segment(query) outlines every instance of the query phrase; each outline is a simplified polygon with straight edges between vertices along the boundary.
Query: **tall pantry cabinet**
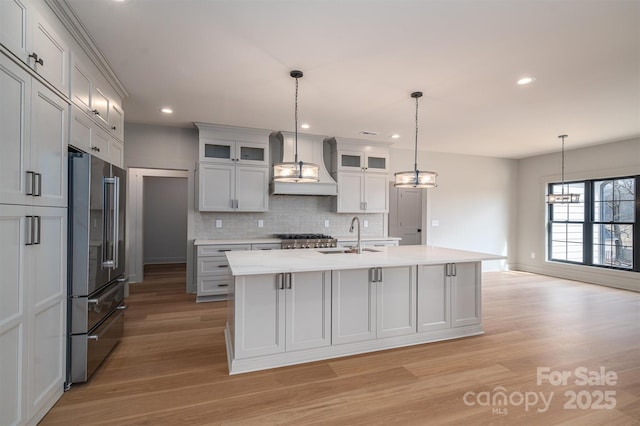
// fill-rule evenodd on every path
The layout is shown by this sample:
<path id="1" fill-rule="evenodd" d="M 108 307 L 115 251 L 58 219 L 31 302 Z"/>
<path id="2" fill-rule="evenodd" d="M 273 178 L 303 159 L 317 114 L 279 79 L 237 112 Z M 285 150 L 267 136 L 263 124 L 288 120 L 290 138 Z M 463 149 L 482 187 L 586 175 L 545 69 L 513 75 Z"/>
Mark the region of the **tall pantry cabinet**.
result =
<path id="1" fill-rule="evenodd" d="M 108 148 L 99 153 L 122 167 L 123 141 L 121 99 L 126 93 L 117 80 L 108 78 L 98 70 L 95 54 L 85 33 L 78 32 L 81 26 L 70 21 L 66 3 L 47 0 L 0 0 L 0 425 L 37 424 L 63 393 L 66 375 L 67 293 L 67 153 L 69 144 L 93 153 L 96 145 L 105 141 Z M 108 111 L 84 110 L 74 94 L 83 83 L 69 71 L 79 69 L 81 63 L 86 75 L 91 77 L 88 107 L 94 107 L 100 94 L 106 95 Z M 72 123 L 71 111 L 85 123 L 87 132 Z"/>

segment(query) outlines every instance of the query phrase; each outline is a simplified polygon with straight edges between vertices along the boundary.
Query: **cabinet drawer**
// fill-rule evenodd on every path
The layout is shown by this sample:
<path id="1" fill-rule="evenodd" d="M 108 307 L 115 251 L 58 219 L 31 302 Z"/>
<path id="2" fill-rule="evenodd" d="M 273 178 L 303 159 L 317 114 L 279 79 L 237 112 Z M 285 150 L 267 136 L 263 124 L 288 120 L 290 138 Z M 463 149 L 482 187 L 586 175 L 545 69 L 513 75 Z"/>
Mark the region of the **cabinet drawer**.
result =
<path id="1" fill-rule="evenodd" d="M 225 277 L 198 277 L 198 296 L 206 295 L 228 294 L 228 289 L 233 278 L 229 276 Z"/>
<path id="2" fill-rule="evenodd" d="M 217 257 L 207 257 L 198 259 L 198 277 L 202 276 L 217 275 L 229 275 L 229 266 L 226 257 Z"/>
<path id="3" fill-rule="evenodd" d="M 251 244 L 229 244 L 227 245 L 214 245 L 198 246 L 197 251 L 197 256 L 214 256 L 216 255 L 224 257 L 225 252 L 229 251 L 238 250 L 251 250 Z"/>

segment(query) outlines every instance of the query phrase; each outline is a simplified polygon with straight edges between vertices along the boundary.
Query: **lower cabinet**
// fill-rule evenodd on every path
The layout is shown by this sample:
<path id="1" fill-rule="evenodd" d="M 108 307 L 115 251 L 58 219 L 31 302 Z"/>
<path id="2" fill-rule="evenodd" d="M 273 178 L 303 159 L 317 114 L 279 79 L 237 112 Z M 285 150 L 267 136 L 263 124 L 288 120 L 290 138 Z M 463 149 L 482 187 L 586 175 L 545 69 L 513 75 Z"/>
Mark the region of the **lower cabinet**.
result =
<path id="1" fill-rule="evenodd" d="M 245 358 L 275 354 L 290 351 L 323 347 L 331 344 L 330 324 L 331 320 L 331 272 L 307 272 L 257 275 L 236 277 L 234 291 L 235 308 L 233 321 L 235 325 L 235 358 Z"/>
<path id="2" fill-rule="evenodd" d="M 0 424 L 5 425 L 30 423 L 41 419 L 63 393 L 66 359 L 66 213 L 66 208 L 11 205 L 0 205 L 0 269 L 2 273 L 0 284 L 0 393 Z"/>
<path id="3" fill-rule="evenodd" d="M 419 265 L 418 270 L 418 332 L 426 332 L 444 330 L 453 327 L 480 324 L 481 320 L 481 267 L 479 262 L 470 262 L 468 263 L 452 263 L 436 265 Z"/>
<path id="4" fill-rule="evenodd" d="M 408 335 L 416 332 L 416 266 L 404 266 L 402 267 L 390 267 L 332 271 L 332 344 L 352 343 L 394 336 Z"/>
<path id="5" fill-rule="evenodd" d="M 251 244 L 227 244 L 225 245 L 205 245 L 196 247 L 196 255 L 197 259 L 196 263 L 197 271 L 196 277 L 197 283 L 197 302 L 216 300 L 221 300 L 225 299 L 233 278 L 231 274 L 225 252 L 236 250 L 251 250 Z"/>

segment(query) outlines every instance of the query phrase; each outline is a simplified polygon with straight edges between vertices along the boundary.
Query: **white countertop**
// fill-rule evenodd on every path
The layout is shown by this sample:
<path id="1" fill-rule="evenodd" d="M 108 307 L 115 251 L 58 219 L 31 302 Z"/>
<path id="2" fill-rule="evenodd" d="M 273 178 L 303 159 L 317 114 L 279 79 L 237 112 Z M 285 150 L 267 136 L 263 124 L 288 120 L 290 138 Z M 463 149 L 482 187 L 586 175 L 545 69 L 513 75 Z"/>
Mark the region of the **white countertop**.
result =
<path id="1" fill-rule="evenodd" d="M 361 239 L 363 241 L 399 241 L 403 238 L 398 237 L 370 236 L 362 236 Z M 357 241 L 357 236 L 355 235 L 351 235 L 347 236 L 343 236 L 333 237 L 335 238 L 339 241 Z"/>
<path id="2" fill-rule="evenodd" d="M 282 240 L 275 238 L 250 238 L 248 239 L 218 239 L 214 240 L 202 239 L 197 239 L 193 242 L 195 246 L 204 245 L 215 245 L 222 244 L 226 245 L 231 244 L 252 244 L 271 243 L 280 244 Z"/>
<path id="3" fill-rule="evenodd" d="M 336 249 L 323 249 L 252 251 L 231 251 L 226 253 L 233 276 L 313 271 L 353 269 L 376 267 L 421 265 L 506 259 L 506 256 L 450 249 L 430 246 L 415 245 L 406 246 L 376 247 L 377 252 L 364 252 L 360 254 L 345 253 L 335 254 L 324 254 L 320 252 Z"/>

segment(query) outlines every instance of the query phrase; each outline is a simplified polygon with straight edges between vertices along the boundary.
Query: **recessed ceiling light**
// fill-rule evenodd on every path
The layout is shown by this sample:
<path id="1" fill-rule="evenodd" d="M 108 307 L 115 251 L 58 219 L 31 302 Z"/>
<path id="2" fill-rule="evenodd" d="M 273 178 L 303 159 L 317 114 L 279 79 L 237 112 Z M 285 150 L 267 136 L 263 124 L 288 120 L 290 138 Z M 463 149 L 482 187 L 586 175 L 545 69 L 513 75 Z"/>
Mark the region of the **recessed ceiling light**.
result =
<path id="1" fill-rule="evenodd" d="M 164 107 L 160 109 L 161 112 L 167 114 L 172 114 L 173 112 L 174 111 L 170 108 L 168 107 Z"/>
<path id="2" fill-rule="evenodd" d="M 393 134 L 391 137 L 391 138 L 396 139 L 400 138 L 400 135 L 398 134 Z"/>
<path id="3" fill-rule="evenodd" d="M 305 123 L 304 123 L 299 126 L 303 129 L 309 129 L 310 127 L 310 125 Z"/>
<path id="4" fill-rule="evenodd" d="M 532 77 L 524 77 L 520 79 L 517 82 L 518 85 L 526 85 L 531 83 L 536 79 Z"/>

